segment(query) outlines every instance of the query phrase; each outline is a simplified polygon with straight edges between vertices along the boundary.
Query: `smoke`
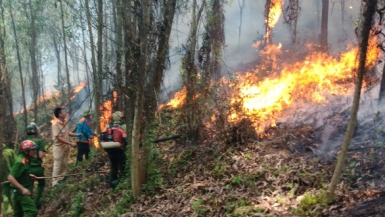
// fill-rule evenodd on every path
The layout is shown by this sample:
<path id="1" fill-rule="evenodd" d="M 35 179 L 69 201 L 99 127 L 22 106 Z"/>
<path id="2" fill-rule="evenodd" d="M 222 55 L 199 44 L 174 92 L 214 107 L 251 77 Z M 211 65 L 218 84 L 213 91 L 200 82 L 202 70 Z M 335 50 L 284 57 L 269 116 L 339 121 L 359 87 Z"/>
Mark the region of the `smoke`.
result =
<path id="1" fill-rule="evenodd" d="M 226 4 L 224 8 L 225 20 L 225 37 L 226 43 L 223 49 L 223 55 L 222 59 L 224 64 L 222 75 L 228 76 L 237 71 L 241 71 L 252 68 L 255 62 L 260 56 L 260 51 L 252 47 L 253 43 L 264 35 L 264 13 L 265 1 L 259 1 L 251 0 L 245 2 L 242 14 L 242 18 L 241 33 L 239 33 L 240 23 L 240 10 L 238 1 L 231 1 Z M 345 8 L 343 9 L 339 1 L 334 1 L 329 4 L 329 18 L 328 39 L 330 51 L 333 54 L 337 53 L 346 49 L 349 44 L 356 44 L 356 39 L 354 31 L 355 23 L 359 19 L 360 6 L 360 2 L 355 0 L 345 0 Z M 181 9 L 180 13 L 184 16 L 177 15 L 174 21 L 170 41 L 170 53 L 171 67 L 165 72 L 163 87 L 160 97 L 161 101 L 169 100 L 172 96 L 170 93 L 180 89 L 182 85 L 180 73 L 181 59 L 183 56 L 183 51 L 182 47 L 186 42 L 189 32 L 191 15 L 188 10 Z M 311 43 L 318 44 L 321 25 L 321 14 L 322 6 L 320 0 L 299 1 L 301 9 L 299 13 L 297 41 L 297 47 L 304 48 L 306 44 Z M 275 44 L 283 43 L 283 51 L 291 48 L 291 36 L 282 16 L 271 33 Z"/>

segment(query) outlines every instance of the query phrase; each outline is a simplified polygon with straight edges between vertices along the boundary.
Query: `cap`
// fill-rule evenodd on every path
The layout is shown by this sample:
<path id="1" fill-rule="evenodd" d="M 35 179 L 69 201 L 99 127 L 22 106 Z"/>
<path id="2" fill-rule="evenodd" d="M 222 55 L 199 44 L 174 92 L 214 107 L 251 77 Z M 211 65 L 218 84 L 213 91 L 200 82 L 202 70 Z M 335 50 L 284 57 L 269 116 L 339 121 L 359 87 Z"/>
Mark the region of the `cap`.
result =
<path id="1" fill-rule="evenodd" d="M 83 113 L 84 116 L 87 116 L 92 114 L 92 111 L 90 110 L 85 110 Z"/>

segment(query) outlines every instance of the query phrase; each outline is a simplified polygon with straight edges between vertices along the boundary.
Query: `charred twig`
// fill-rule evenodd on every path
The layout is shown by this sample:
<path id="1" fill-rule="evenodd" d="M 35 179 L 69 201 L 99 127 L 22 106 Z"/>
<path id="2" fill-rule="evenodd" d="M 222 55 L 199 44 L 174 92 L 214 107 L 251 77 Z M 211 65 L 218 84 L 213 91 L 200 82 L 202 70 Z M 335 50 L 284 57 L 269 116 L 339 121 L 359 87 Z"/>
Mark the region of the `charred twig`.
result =
<path id="1" fill-rule="evenodd" d="M 153 143 L 157 143 L 170 140 L 177 139 L 181 137 L 181 135 L 176 134 L 178 135 L 174 135 L 167 137 L 163 137 L 157 138 L 152 141 Z"/>
<path id="2" fill-rule="evenodd" d="M 369 147 L 364 147 L 350 148 L 349 151 L 350 153 L 350 151 L 359 150 L 373 148 L 385 148 L 385 146 L 367 146 Z"/>
<path id="3" fill-rule="evenodd" d="M 74 176 L 83 175 L 89 173 L 107 173 L 107 171 L 95 171 L 91 172 L 80 173 L 70 174 L 56 176 L 48 177 L 36 177 L 36 179 L 50 179 L 64 177 L 70 176 Z M 1 184 L 11 183 L 8 181 L 3 181 L 5 182 L 1 182 Z"/>

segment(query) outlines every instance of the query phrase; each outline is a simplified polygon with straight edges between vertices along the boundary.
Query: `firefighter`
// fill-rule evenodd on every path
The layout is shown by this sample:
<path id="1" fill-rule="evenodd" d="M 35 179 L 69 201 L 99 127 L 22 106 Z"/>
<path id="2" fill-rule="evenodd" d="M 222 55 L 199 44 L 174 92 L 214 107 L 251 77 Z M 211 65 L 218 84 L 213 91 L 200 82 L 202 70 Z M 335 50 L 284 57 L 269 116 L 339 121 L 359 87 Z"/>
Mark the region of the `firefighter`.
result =
<path id="1" fill-rule="evenodd" d="M 45 151 L 46 141 L 43 140 L 38 138 L 39 132 L 36 125 L 32 124 L 31 124 L 27 126 L 27 132 L 28 138 L 26 139 L 33 141 L 38 147 L 37 153 L 36 154 L 36 158 L 31 159 L 30 164 L 30 169 L 29 173 L 39 177 L 43 177 L 44 175 L 44 167 L 42 166 L 43 160 L 45 156 L 46 150 Z M 45 179 L 39 179 L 37 180 L 38 184 L 34 198 L 35 206 L 39 209 L 41 205 L 40 203 L 40 199 L 42 195 L 45 185 Z M 31 192 L 33 192 L 33 184 L 30 189 Z"/>
<path id="2" fill-rule="evenodd" d="M 93 139 L 94 135 L 95 135 L 94 132 L 91 127 L 91 118 L 92 112 L 89 110 L 85 110 L 83 113 L 84 118 L 81 118 L 78 124 L 76 133 L 82 135 L 77 137 L 76 138 L 78 152 L 76 165 L 77 164 L 83 160 L 83 155 L 85 155 L 85 159 L 88 159 L 89 157 L 90 148 L 89 139 Z"/>
<path id="3" fill-rule="evenodd" d="M 1 181 L 3 182 L 6 181 L 10 171 L 16 159 L 16 155 L 14 151 L 14 146 L 12 142 L 8 142 L 7 144 L 3 144 L 3 148 L 4 148 L 2 152 L 3 160 L 2 177 L 3 177 Z M 7 215 L 13 212 L 11 205 L 10 207 L 11 197 L 11 188 L 10 183 L 4 183 L 2 187 L 3 206 L 4 210 L 4 214 Z"/>
<path id="4" fill-rule="evenodd" d="M 125 167 L 126 161 L 125 149 L 127 142 L 123 140 L 123 147 L 111 148 L 106 148 L 105 150 L 107 153 L 109 158 L 110 164 L 110 173 L 108 182 L 110 187 L 115 188 L 124 174 Z M 125 129 L 121 122 L 122 115 L 114 113 L 113 112 L 112 117 L 113 123 L 108 125 L 106 129 L 114 127 L 118 127 L 122 128 L 125 133 Z"/>
<path id="5" fill-rule="evenodd" d="M 29 173 L 31 159 L 36 158 L 38 146 L 34 142 L 30 140 L 24 140 L 20 145 L 20 153 L 17 157 L 15 162 L 8 176 L 8 181 L 13 185 L 11 186 L 15 189 L 13 194 L 14 216 L 18 216 L 37 217 L 38 211 L 34 202 L 31 197 L 31 191 L 29 190 L 33 184 L 31 177 L 32 178 L 37 178 Z"/>
<path id="6" fill-rule="evenodd" d="M 128 130 L 126 128 L 126 124 L 124 124 L 124 117 L 125 117 L 122 112 L 118 111 L 117 111 L 113 113 L 111 118 L 112 120 L 112 122 L 107 125 L 106 126 L 104 130 L 104 132 L 109 128 L 113 126 L 120 126 L 124 131 Z"/>

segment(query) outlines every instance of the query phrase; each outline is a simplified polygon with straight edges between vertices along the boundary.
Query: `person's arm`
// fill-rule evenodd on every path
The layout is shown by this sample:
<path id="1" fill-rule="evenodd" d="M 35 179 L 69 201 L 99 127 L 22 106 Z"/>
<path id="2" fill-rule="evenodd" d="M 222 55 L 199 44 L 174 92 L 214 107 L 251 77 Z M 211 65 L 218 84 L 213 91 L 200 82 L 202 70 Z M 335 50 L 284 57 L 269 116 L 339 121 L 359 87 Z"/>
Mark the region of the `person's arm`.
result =
<path id="1" fill-rule="evenodd" d="M 8 180 L 10 183 L 21 191 L 22 191 L 22 194 L 26 196 L 32 195 L 31 194 L 31 192 L 26 188 L 19 183 L 13 176 L 9 174 L 8 176 Z"/>
<path id="2" fill-rule="evenodd" d="M 75 133 L 69 132 L 69 136 L 74 137 L 78 137 L 76 136 L 81 137 L 82 135 L 82 133 Z"/>
<path id="3" fill-rule="evenodd" d="M 62 143 L 72 146 L 72 147 L 76 147 L 76 144 L 72 142 L 68 141 L 61 137 L 57 136 L 57 140 Z"/>

